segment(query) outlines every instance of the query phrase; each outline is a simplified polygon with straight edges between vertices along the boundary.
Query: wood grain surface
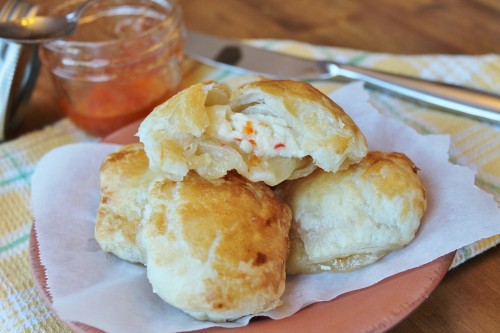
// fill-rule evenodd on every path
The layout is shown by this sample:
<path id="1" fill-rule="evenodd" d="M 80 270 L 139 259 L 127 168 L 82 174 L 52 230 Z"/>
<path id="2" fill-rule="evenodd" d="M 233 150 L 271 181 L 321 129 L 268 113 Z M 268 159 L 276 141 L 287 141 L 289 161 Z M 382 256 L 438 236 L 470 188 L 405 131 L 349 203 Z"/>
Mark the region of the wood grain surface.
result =
<path id="1" fill-rule="evenodd" d="M 342 0 L 293 0 L 289 1 L 271 0 L 180 0 L 188 28 L 227 37 L 246 38 L 277 38 L 298 40 L 318 44 L 394 53 L 452 53 L 478 54 L 493 52 L 500 53 L 500 0 L 408 0 L 404 1 L 390 0 Z"/>
<path id="2" fill-rule="evenodd" d="M 226 37 L 243 38 L 274 38 L 291 39 L 320 44 L 382 52 L 414 54 L 431 53 L 470 54 L 500 53 L 500 1 L 496 0 L 342 0 L 180 0 L 186 24 L 189 29 Z M 407 332 L 450 332 L 459 333 L 500 331 L 500 252 L 496 247 L 449 272 L 433 294 L 413 313 L 391 331 L 392 333 Z M 63 116 L 55 101 L 50 81 L 43 69 L 26 117 L 17 131 L 13 133 L 13 137 L 53 122 Z"/>

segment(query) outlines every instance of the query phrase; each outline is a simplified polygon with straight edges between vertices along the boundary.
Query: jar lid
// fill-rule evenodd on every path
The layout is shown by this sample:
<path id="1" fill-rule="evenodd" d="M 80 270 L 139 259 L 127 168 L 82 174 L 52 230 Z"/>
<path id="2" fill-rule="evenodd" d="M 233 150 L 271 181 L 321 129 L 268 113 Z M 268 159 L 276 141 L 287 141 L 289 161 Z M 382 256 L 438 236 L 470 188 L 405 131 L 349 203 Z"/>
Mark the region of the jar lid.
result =
<path id="1" fill-rule="evenodd" d="M 0 141 L 6 140 L 8 133 L 14 129 L 19 123 L 22 117 L 32 93 L 40 68 L 40 62 L 38 56 L 38 45 L 26 44 L 20 44 L 0 39 Z M 22 9 L 13 5 L 13 1 L 9 1 L 0 12 L 0 22 L 12 20 L 22 17 L 31 16 L 35 15 L 37 8 L 34 4 Z"/>

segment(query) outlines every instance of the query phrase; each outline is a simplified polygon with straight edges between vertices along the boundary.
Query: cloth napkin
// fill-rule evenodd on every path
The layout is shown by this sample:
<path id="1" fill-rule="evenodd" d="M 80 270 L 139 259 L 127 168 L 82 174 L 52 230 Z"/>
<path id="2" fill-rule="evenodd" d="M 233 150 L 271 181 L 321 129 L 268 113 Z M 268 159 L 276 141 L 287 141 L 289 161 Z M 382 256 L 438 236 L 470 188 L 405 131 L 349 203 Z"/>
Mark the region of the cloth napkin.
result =
<path id="1" fill-rule="evenodd" d="M 32 218 L 30 203 L 30 177 L 39 159 L 47 152 L 56 147 L 69 143 L 98 140 L 81 131 L 65 118 L 54 125 L 42 130 L 28 134 L 16 140 L 0 145 L 0 324 L 3 332 L 64 332 L 68 330 L 47 307 L 35 287 L 29 264 L 29 240 Z M 292 41 L 274 40 L 254 40 L 247 42 L 256 46 L 311 58 L 332 60 L 471 87 L 494 92 L 500 95 L 500 55 L 466 56 L 432 55 L 421 55 L 413 56 L 373 53 L 347 49 L 311 45 Z M 494 195 L 496 201 L 500 203 L 500 130 L 497 126 L 436 110 L 417 103 L 408 102 L 388 93 L 370 90 L 373 102 L 384 113 L 402 120 L 422 133 L 449 134 L 451 138 L 450 161 L 477 170 L 476 185 Z M 204 80 L 223 80 L 239 73 L 213 68 L 188 59 L 183 66 L 183 87 Z M 459 249 L 451 266 L 455 267 L 500 242 L 500 234 Z M 337 85 L 331 82 L 312 82 L 326 93 L 334 90 Z"/>

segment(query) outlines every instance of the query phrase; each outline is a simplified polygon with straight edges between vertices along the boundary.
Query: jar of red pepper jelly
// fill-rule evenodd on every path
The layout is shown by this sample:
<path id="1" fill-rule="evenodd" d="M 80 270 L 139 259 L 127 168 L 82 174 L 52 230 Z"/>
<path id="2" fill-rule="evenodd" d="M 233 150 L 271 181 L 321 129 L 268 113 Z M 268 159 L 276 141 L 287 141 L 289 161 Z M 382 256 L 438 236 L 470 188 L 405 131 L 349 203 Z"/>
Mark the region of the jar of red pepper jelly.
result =
<path id="1" fill-rule="evenodd" d="M 40 57 L 44 66 L 50 71 L 61 107 L 75 124 L 89 133 L 98 136 L 104 136 L 134 121 L 145 117 L 154 107 L 163 102 L 176 93 L 181 81 L 181 64 L 183 57 L 183 47 L 184 29 L 180 8 L 175 0 L 99 0 L 90 5 L 82 16 L 75 34 L 65 39 L 47 42 L 40 48 Z M 51 15 L 64 15 L 84 1 L 78 0 L 69 2 L 60 2 L 54 6 L 49 6 Z"/>

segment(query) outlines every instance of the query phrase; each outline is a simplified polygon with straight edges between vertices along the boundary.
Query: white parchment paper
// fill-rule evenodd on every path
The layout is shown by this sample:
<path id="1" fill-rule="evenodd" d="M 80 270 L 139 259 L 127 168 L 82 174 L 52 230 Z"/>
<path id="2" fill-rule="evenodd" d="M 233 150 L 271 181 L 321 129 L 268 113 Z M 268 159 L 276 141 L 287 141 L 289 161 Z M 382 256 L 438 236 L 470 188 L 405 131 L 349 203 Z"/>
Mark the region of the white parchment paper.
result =
<path id="1" fill-rule="evenodd" d="M 85 143 L 65 146 L 50 152 L 41 160 L 33 176 L 32 199 L 41 260 L 46 268 L 48 287 L 53 298 L 53 307 L 62 320 L 81 322 L 109 332 L 169 332 L 195 330 L 212 326 L 232 327 L 246 325 L 250 318 L 246 317 L 232 323 L 217 324 L 195 320 L 167 304 L 153 294 L 143 266 L 131 264 L 101 251 L 94 238 L 94 228 L 99 199 L 99 168 L 104 157 L 119 146 L 105 144 Z M 343 293 L 372 285 L 387 277 L 424 264 L 470 243 L 500 233 L 500 211 L 492 196 L 482 191 L 474 185 L 474 171 L 448 163 L 449 137 L 441 135 L 420 135 L 399 121 L 381 116 L 369 103 L 369 97 L 360 83 L 353 83 L 338 90 L 330 96 L 350 114 L 366 136 L 371 150 L 398 151 L 407 154 L 421 170 L 419 174 L 428 194 L 428 209 L 415 240 L 403 249 L 393 252 L 377 263 L 352 273 L 327 273 L 288 277 L 283 305 L 267 314 L 271 318 L 277 319 L 289 316 L 310 303 L 332 299 Z"/>

